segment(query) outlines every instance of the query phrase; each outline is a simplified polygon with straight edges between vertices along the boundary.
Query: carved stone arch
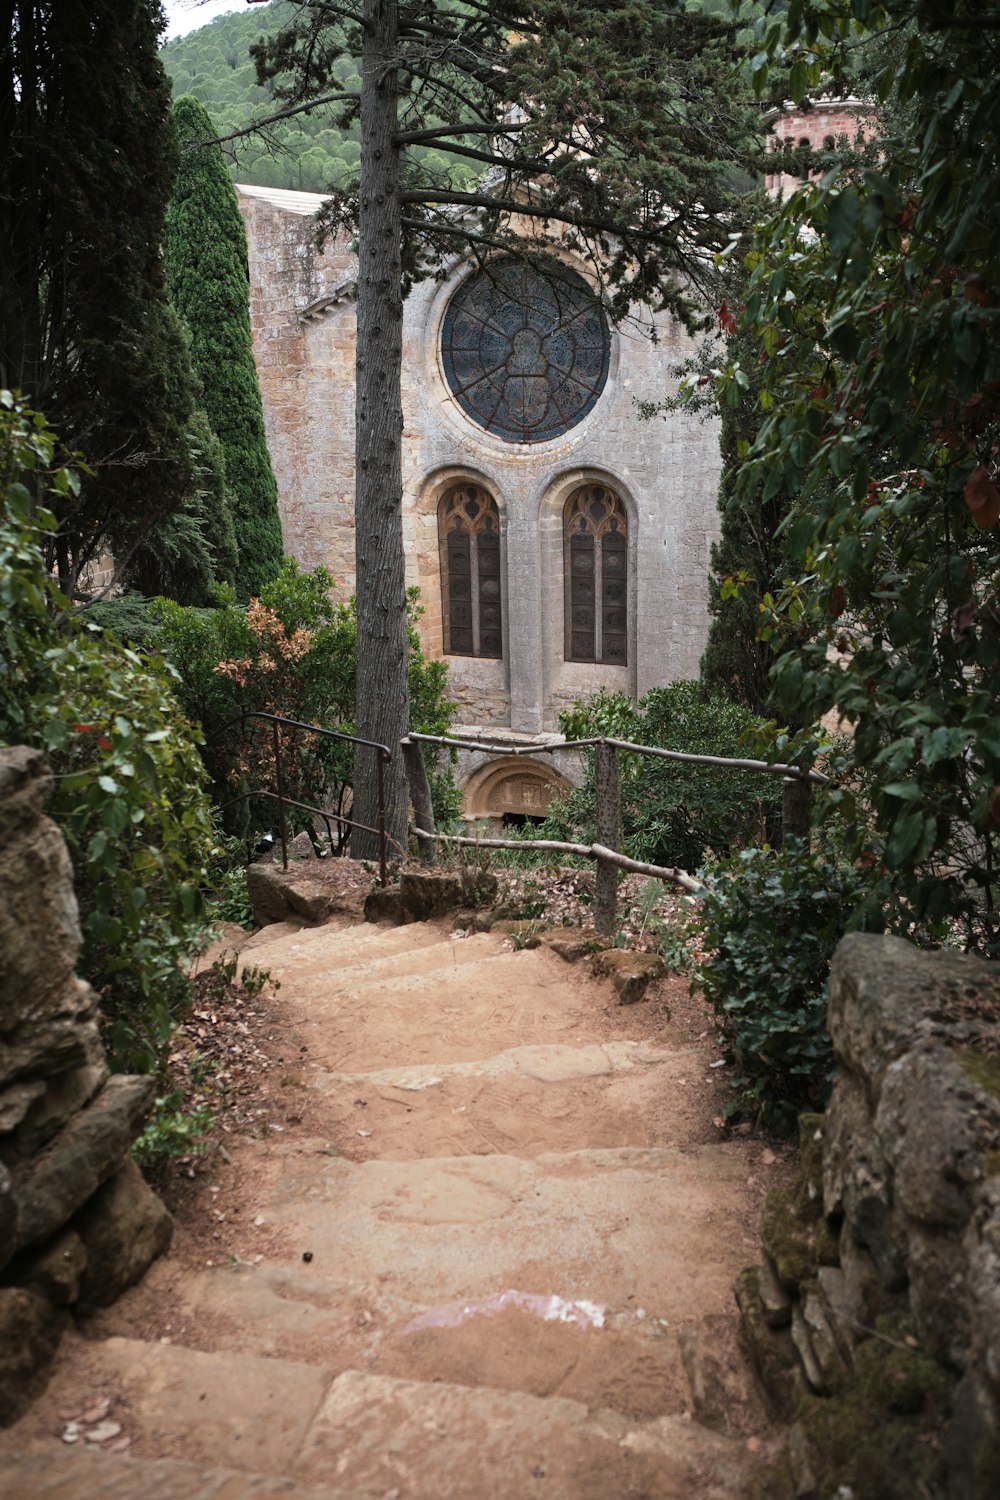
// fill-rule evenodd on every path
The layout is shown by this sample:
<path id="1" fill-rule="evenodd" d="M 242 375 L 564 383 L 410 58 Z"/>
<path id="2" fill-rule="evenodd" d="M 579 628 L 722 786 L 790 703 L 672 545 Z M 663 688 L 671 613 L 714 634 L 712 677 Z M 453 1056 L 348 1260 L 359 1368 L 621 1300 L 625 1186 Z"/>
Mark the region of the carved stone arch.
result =
<path id="1" fill-rule="evenodd" d="M 501 819 L 505 814 L 541 818 L 545 816 L 552 801 L 572 790 L 571 784 L 549 764 L 525 757 L 511 756 L 491 761 L 471 774 L 464 786 L 464 812 L 466 817 Z"/>
<path id="2" fill-rule="evenodd" d="M 506 500 L 493 476 L 467 465 L 448 465 L 428 473 L 414 488 L 406 503 L 412 518 L 413 545 L 407 581 L 420 587 L 422 615 L 418 626 L 424 649 L 433 656 L 445 656 L 447 634 L 444 607 L 446 595 L 446 577 L 443 572 L 439 512 L 442 500 L 455 487 L 465 485 L 477 486 L 486 492 L 495 504 L 499 523 L 501 570 L 505 570 L 506 540 Z M 506 610 L 506 590 L 503 586 L 503 609 Z"/>

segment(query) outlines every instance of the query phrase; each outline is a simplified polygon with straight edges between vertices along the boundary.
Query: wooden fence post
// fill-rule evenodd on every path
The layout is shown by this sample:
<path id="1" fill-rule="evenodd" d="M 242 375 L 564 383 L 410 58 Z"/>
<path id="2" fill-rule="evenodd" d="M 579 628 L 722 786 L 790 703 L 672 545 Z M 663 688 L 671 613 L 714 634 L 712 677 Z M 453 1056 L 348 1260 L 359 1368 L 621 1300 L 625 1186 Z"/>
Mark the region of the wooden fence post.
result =
<path id="1" fill-rule="evenodd" d="M 803 841 L 808 849 L 811 835 L 811 782 L 805 777 L 784 777 L 783 782 L 782 811 L 782 845 L 786 844 L 789 838 L 793 836 Z"/>
<path id="2" fill-rule="evenodd" d="M 601 740 L 595 747 L 595 787 L 598 842 L 619 853 L 621 842 L 621 816 L 618 748 Z M 619 872 L 617 866 L 598 857 L 596 875 L 595 928 L 604 935 L 613 935 L 616 924 L 616 901 Z"/>
<path id="3" fill-rule="evenodd" d="M 400 742 L 409 788 L 409 794 L 417 827 L 428 833 L 434 833 L 435 827 L 430 787 L 420 742 L 412 740 L 407 735 Z M 425 863 L 434 865 L 437 861 L 437 848 L 435 840 L 417 836 L 417 857 Z"/>

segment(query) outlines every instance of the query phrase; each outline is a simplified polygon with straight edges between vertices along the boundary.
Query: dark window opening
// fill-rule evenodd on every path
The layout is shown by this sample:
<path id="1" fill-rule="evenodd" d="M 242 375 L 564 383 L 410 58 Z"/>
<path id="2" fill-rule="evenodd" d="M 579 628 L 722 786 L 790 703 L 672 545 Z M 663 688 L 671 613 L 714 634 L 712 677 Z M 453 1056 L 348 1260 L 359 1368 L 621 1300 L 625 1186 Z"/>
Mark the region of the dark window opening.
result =
<path id="1" fill-rule="evenodd" d="M 619 497 L 603 485 L 588 485 L 575 491 L 567 503 L 564 515 L 566 586 L 566 659 L 572 661 L 627 665 L 628 575 L 627 519 Z"/>
<path id="2" fill-rule="evenodd" d="M 499 516 L 495 501 L 479 485 L 463 484 L 451 488 L 440 501 L 438 514 L 441 566 L 444 642 L 445 654 L 502 659 L 502 593 Z"/>
<path id="3" fill-rule="evenodd" d="M 531 826 L 541 826 L 545 821 L 545 816 L 511 812 L 505 812 L 502 816 L 502 828 L 507 829 L 521 829 Z"/>

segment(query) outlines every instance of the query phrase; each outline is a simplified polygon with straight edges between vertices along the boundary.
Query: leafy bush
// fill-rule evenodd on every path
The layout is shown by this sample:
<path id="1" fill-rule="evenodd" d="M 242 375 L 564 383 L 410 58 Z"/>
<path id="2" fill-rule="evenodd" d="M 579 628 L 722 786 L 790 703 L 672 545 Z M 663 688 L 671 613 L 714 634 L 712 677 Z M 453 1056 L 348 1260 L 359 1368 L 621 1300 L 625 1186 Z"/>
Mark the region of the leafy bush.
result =
<path id="1" fill-rule="evenodd" d="M 247 608 L 237 604 L 231 592 L 220 591 L 221 606 L 210 611 L 184 607 L 162 599 L 150 604 L 154 642 L 174 664 L 180 676 L 179 695 L 190 718 L 203 726 L 207 741 L 203 752 L 217 803 L 223 805 L 253 787 L 274 785 L 273 731 L 271 725 L 256 719 L 233 725 L 242 712 L 269 712 L 348 733 L 354 732 L 357 623 L 354 602 L 335 602 L 332 596 L 333 579 L 323 567 L 304 573 L 293 559 L 286 559 L 280 573 Z M 282 728 L 280 735 L 285 790 L 299 801 L 346 811 L 353 774 L 353 746 Z M 424 658 L 415 627 L 418 609 L 415 590 L 410 595 L 410 692 L 412 728 L 422 733 L 445 734 L 450 726 L 453 705 L 446 700 L 447 665 Z M 446 818 L 454 812 L 455 793 L 449 767 L 429 767 L 436 814 Z M 268 826 L 276 815 L 273 799 L 250 803 L 257 826 Z M 230 828 L 245 832 L 244 821 L 227 819 Z"/>
<path id="2" fill-rule="evenodd" d="M 709 854 L 722 859 L 741 848 L 773 839 L 780 825 L 781 783 L 777 776 L 674 762 L 622 752 L 620 759 L 624 852 L 643 861 L 695 871 Z M 744 708 L 720 698 L 701 698 L 697 682 L 679 682 L 649 691 L 634 709 L 625 695 L 601 690 L 587 703 L 560 717 L 560 726 L 570 738 L 609 737 L 689 753 L 742 757 L 748 754 L 741 738 L 754 730 L 758 721 Z M 581 836 L 588 843 L 596 833 L 592 777 L 585 787 L 571 794 L 550 816 L 564 837 Z"/>
<path id="3" fill-rule="evenodd" d="M 133 1144 L 133 1153 L 147 1179 L 155 1183 L 161 1182 L 166 1178 L 170 1162 L 177 1158 L 202 1155 L 207 1147 L 207 1136 L 215 1124 L 215 1117 L 206 1105 L 185 1109 L 183 1091 L 173 1090 L 156 1098 L 152 1114 L 144 1129 Z"/>
<path id="4" fill-rule="evenodd" d="M 214 853 L 214 839 L 202 765 L 192 735 L 174 696 L 175 676 L 162 657 L 140 658 L 113 638 L 87 629 L 59 591 L 43 557 L 42 539 L 54 530 L 55 520 L 37 501 L 53 491 L 70 497 L 76 484 L 73 469 L 57 461 L 55 436 L 43 419 L 6 393 L 0 393 L 0 744 L 26 744 L 45 750 L 55 779 L 47 809 L 65 836 L 73 865 L 84 942 L 78 968 L 100 994 L 114 1066 L 148 1071 L 163 1057 L 176 1009 L 188 990 L 179 966 L 203 920 L 203 890 Z"/>
<path id="5" fill-rule="evenodd" d="M 791 1128 L 799 1111 L 824 1107 L 832 1075 L 832 1048 L 826 1025 L 828 973 L 831 955 L 861 897 L 865 877 L 854 868 L 805 849 L 799 841 L 789 840 L 785 850 L 750 849 L 704 873 L 705 895 L 699 913 L 703 946 L 709 953 L 695 972 L 691 989 L 700 988 L 714 1010 L 735 1093 L 726 1114 L 750 1113 L 761 1125 L 781 1131 Z"/>

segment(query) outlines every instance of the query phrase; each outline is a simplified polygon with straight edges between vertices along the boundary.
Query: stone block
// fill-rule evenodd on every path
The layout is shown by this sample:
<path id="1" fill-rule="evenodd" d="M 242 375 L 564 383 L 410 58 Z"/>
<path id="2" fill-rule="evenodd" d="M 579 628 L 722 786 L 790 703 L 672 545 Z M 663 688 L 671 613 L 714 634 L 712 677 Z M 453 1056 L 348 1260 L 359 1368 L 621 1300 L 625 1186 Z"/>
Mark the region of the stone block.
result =
<path id="1" fill-rule="evenodd" d="M 23 1161 L 36 1154 L 63 1126 L 77 1111 L 85 1107 L 97 1094 L 109 1077 L 109 1070 L 103 1056 L 99 1060 L 50 1077 L 25 1114 L 17 1129 L 15 1140 L 11 1147 L 13 1157 Z"/>
<path id="2" fill-rule="evenodd" d="M 976 1189 L 983 1176 L 982 1153 L 1000 1137 L 1000 1103 L 978 1098 L 975 1087 L 944 1046 L 926 1042 L 894 1062 L 886 1072 L 874 1127 L 884 1146 L 886 1161 L 893 1177 L 893 1196 L 895 1211 L 930 1228 L 946 1228 L 960 1231 L 971 1215 Z"/>
<path id="3" fill-rule="evenodd" d="M 70 1306 L 78 1301 L 83 1277 L 87 1267 L 87 1250 L 79 1235 L 72 1230 L 65 1230 L 36 1252 L 28 1252 L 19 1259 L 17 1270 L 18 1284 L 30 1287 L 44 1295 L 55 1306 Z"/>
<path id="4" fill-rule="evenodd" d="M 42 1242 L 63 1226 L 125 1159 L 154 1099 L 155 1087 L 153 1078 L 118 1075 L 111 1077 L 99 1096 L 73 1118 L 30 1166 L 30 1170 L 18 1171 L 14 1178 L 14 1195 L 18 1216 L 16 1246 L 19 1250 Z"/>
<path id="5" fill-rule="evenodd" d="M 81 942 L 71 866 L 64 841 L 55 824 L 41 816 L 35 822 L 6 837 L 0 855 L 0 1033 L 6 1033 L 30 1019 L 35 1021 L 60 1008 L 62 995 L 76 961 Z"/>
<path id="6" fill-rule="evenodd" d="M 403 870 L 400 875 L 399 886 L 400 901 L 408 921 L 419 921 L 447 914 L 465 904 L 466 894 L 462 871 L 434 870 Z"/>
<path id="7" fill-rule="evenodd" d="M 771 1328 L 763 1317 L 760 1299 L 757 1268 L 750 1268 L 742 1272 L 736 1283 L 735 1294 L 744 1333 L 754 1364 L 773 1410 L 779 1419 L 788 1421 L 807 1388 L 789 1328 Z"/>
<path id="8" fill-rule="evenodd" d="M 0 1159 L 0 1267 L 8 1263 L 15 1252 L 17 1241 L 17 1222 L 18 1216 L 17 1205 L 13 1190 L 13 1181 L 10 1173 L 4 1162 Z"/>
<path id="9" fill-rule="evenodd" d="M 135 1161 L 129 1158 L 114 1176 L 98 1190 L 75 1220 L 75 1227 L 85 1248 L 86 1268 L 80 1290 L 80 1305 L 87 1307 L 106 1306 L 113 1302 L 130 1286 L 140 1279 L 152 1262 L 168 1248 L 173 1233 L 173 1219 L 145 1180 Z"/>
<path id="10" fill-rule="evenodd" d="M 41 1012 L 22 1019 L 15 1029 L 0 1034 L 0 1085 L 29 1077 L 48 1077 L 82 1067 L 99 1066 L 104 1062 L 104 1053 L 100 1038 L 96 997 L 85 981 L 70 977 L 65 979 L 59 996 L 49 995 Z"/>
<path id="11" fill-rule="evenodd" d="M 891 1171 L 886 1162 L 866 1092 L 852 1073 L 842 1072 L 836 1077 L 827 1114 L 823 1166 L 823 1206 L 827 1215 L 845 1215 L 855 1240 L 868 1249 L 883 1285 L 891 1289 L 905 1285 L 906 1274 L 898 1228 L 893 1218 Z"/>
<path id="12" fill-rule="evenodd" d="M 660 955 L 616 949 L 607 949 L 594 955 L 592 959 L 592 971 L 596 977 L 609 977 L 612 981 L 620 1004 L 631 1004 L 643 999 L 650 983 L 666 975 L 666 967 Z"/>
<path id="13" fill-rule="evenodd" d="M 0 1292 L 0 1428 L 12 1424 L 27 1408 L 44 1387 L 52 1360 L 68 1319 L 68 1314 L 56 1308 L 36 1290 L 18 1287 L 1 1287 Z"/>

